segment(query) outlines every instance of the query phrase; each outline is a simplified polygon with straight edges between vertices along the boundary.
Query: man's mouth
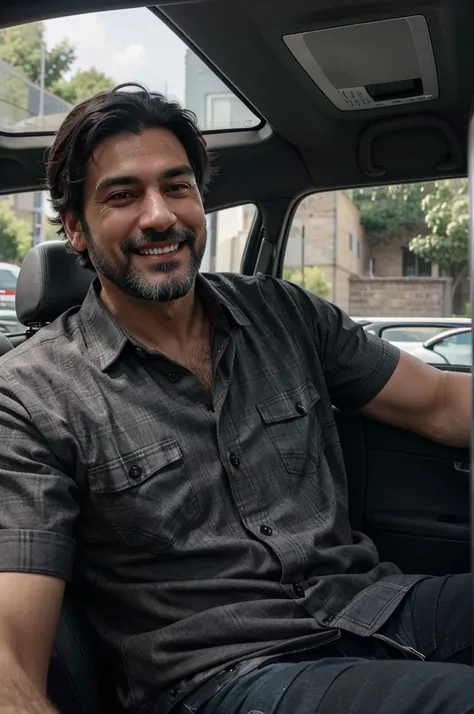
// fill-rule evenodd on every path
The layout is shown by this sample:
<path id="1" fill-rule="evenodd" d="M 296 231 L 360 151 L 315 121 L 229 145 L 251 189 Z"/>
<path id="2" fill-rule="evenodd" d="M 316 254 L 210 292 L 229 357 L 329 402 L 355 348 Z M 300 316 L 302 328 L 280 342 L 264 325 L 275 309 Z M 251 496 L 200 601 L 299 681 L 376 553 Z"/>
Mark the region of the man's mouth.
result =
<path id="1" fill-rule="evenodd" d="M 163 255 L 169 253 L 173 253 L 177 251 L 182 244 L 183 243 L 175 243 L 159 247 L 149 247 L 137 250 L 137 253 L 144 256 Z"/>

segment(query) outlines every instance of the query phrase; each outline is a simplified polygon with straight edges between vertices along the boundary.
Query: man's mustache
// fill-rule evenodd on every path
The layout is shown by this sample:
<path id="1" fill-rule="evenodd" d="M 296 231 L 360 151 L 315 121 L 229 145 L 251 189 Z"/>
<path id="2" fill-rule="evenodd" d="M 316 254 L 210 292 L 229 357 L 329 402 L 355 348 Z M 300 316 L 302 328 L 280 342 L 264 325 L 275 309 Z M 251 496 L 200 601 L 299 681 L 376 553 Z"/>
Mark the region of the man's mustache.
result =
<path id="1" fill-rule="evenodd" d="M 142 236 L 134 238 L 128 238 L 123 241 L 121 245 L 122 252 L 126 253 L 135 252 L 140 250 L 151 243 L 160 243 L 167 242 L 178 243 L 187 242 L 194 244 L 196 237 L 194 232 L 188 229 L 171 227 L 164 231 L 159 231 L 155 229 L 148 229 L 143 232 Z"/>

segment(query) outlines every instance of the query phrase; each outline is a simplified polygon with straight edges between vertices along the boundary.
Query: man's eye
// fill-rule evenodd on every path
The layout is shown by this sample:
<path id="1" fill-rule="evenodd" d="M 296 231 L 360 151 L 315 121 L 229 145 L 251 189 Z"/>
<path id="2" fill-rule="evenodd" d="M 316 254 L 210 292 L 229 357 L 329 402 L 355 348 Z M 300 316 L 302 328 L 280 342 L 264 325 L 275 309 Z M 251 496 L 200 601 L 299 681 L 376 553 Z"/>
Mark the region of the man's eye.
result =
<path id="1" fill-rule="evenodd" d="M 167 191 L 174 194 L 182 195 L 186 195 L 189 191 L 190 187 L 189 184 L 181 183 L 176 183 L 178 184 L 173 184 L 168 187 Z"/>
<path id="2" fill-rule="evenodd" d="M 128 199 L 134 195 L 131 192 L 127 191 L 122 191 L 109 195 L 106 200 L 108 201 L 115 200 L 119 201 Z"/>

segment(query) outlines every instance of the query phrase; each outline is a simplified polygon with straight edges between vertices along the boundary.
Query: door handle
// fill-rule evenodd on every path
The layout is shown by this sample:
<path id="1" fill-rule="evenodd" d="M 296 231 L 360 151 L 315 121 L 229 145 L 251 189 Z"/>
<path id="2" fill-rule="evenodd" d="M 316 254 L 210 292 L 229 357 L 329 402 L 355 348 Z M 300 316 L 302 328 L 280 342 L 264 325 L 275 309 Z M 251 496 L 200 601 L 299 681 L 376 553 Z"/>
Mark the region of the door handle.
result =
<path id="1" fill-rule="evenodd" d="M 457 461 L 453 461 L 455 470 L 461 472 L 466 473 L 470 473 L 470 464 L 467 462 Z"/>

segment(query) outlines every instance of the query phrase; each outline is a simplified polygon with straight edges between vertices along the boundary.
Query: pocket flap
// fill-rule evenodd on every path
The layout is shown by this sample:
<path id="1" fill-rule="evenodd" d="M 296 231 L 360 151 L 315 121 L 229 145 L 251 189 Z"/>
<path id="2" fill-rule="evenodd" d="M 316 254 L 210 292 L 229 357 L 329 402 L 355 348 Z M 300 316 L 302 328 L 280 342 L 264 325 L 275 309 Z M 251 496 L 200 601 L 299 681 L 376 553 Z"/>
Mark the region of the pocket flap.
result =
<path id="1" fill-rule="evenodd" d="M 256 405 L 259 412 L 264 423 L 268 424 L 291 420 L 300 418 L 306 415 L 311 407 L 318 401 L 320 397 L 313 383 L 307 382 L 301 386 L 292 390 L 282 393 L 261 402 Z"/>
<path id="2" fill-rule="evenodd" d="M 154 444 L 142 447 L 130 453 L 93 467 L 89 471 L 89 481 L 91 490 L 97 493 L 110 493 L 119 491 L 139 485 L 164 468 L 172 464 L 182 461 L 182 453 L 178 443 L 174 438 L 169 438 Z"/>

